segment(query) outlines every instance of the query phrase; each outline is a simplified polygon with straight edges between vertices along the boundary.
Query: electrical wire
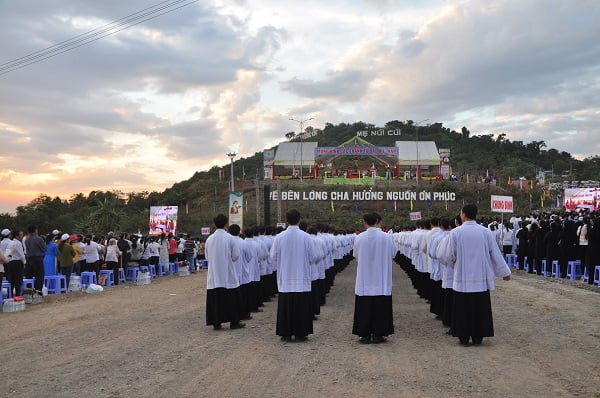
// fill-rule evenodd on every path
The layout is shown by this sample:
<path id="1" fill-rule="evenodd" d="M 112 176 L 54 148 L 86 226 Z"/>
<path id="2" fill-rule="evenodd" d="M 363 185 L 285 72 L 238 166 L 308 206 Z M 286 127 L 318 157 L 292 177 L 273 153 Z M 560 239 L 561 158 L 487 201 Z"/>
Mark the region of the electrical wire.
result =
<path id="1" fill-rule="evenodd" d="M 101 39 L 150 20 L 192 4 L 200 0 L 169 0 L 161 2 L 119 19 L 98 27 L 87 32 L 24 56 L 0 65 L 0 76 L 11 72 L 56 56 Z"/>

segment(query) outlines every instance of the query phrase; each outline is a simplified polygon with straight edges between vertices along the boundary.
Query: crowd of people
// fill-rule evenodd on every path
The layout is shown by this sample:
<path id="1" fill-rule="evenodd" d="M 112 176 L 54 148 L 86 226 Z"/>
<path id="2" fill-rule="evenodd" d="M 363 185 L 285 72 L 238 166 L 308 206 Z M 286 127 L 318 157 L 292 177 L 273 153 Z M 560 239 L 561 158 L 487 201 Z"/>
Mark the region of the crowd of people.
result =
<path id="1" fill-rule="evenodd" d="M 542 275 L 542 266 L 544 259 L 549 273 L 553 261 L 558 261 L 561 278 L 567 278 L 567 266 L 569 262 L 579 260 L 582 274 L 587 270 L 589 284 L 593 284 L 593 277 L 595 266 L 600 265 L 600 214 L 583 210 L 578 212 L 544 213 L 518 217 L 514 217 L 502 223 L 501 220 L 481 220 L 482 224 L 486 225 L 494 232 L 496 239 L 504 254 L 516 254 L 519 270 L 527 268 L 528 272 Z"/>
<path id="2" fill-rule="evenodd" d="M 403 228 L 383 229 L 381 216 L 375 212 L 362 215 L 364 231 L 340 231 L 326 225 L 307 226 L 295 208 L 286 213 L 287 228 L 261 227 L 242 229 L 236 224 L 228 225 L 227 216 L 218 215 L 213 219 L 216 231 L 205 240 L 164 235 L 144 237 L 126 234 L 101 236 L 69 234 L 56 230 L 46 236 L 38 234 L 36 226 L 30 226 L 25 235 L 22 231 L 3 229 L 0 244 L 0 263 L 15 294 L 21 290 L 23 277 L 35 278 L 35 290 L 41 293 L 44 276 L 58 272 L 68 277 L 86 271 L 99 272 L 101 268 L 116 270 L 134 265 L 178 263 L 187 265 L 190 272 L 196 272 L 197 259 L 206 259 L 209 264 L 207 275 L 206 324 L 219 331 L 226 322 L 233 329 L 243 328 L 253 312 L 260 312 L 265 303 L 277 296 L 277 318 L 275 333 L 285 341 L 306 341 L 338 273 L 344 270 L 353 257 L 357 259 L 354 314 L 352 333 L 359 337 L 362 344 L 381 343 L 394 332 L 392 302 L 392 260 L 396 261 L 409 277 L 418 295 L 430 302 L 430 310 L 463 345 L 480 345 L 484 338 L 494 336 L 490 291 L 495 288 L 495 277 L 509 280 L 511 274 L 505 255 L 516 254 L 519 268 L 542 275 L 542 262 L 558 261 L 562 278 L 566 277 L 568 261 L 579 260 L 588 271 L 590 284 L 593 280 L 593 270 L 600 262 L 600 216 L 596 213 L 580 212 L 546 213 L 512 218 L 508 220 L 477 218 L 477 206 L 464 205 L 458 217 L 434 217 Z"/>
<path id="3" fill-rule="evenodd" d="M 170 233 L 156 236 L 144 236 L 122 233 L 116 235 L 110 232 L 105 236 L 89 234 L 85 235 L 69 234 L 56 229 L 45 235 L 39 235 L 36 225 L 30 225 L 25 233 L 16 229 L 10 230 L 6 228 L 0 232 L 0 277 L 5 277 L 9 283 L 12 295 L 20 295 L 23 290 L 23 278 L 34 279 L 34 288 L 37 294 L 41 295 L 45 276 L 59 273 L 66 276 L 67 286 L 72 275 L 79 275 L 85 271 L 95 272 L 98 276 L 100 269 L 112 269 L 116 275 L 121 267 L 126 272 L 128 267 L 133 266 L 176 263 L 187 266 L 190 272 L 196 272 L 198 260 L 205 259 L 204 239 L 189 237 L 177 237 Z M 114 284 L 119 284 L 119 279 L 115 278 Z"/>
<path id="4" fill-rule="evenodd" d="M 231 329 L 244 328 L 244 321 L 252 318 L 251 313 L 260 312 L 263 305 L 277 295 L 278 305 L 276 332 L 284 341 L 305 341 L 308 335 L 313 333 L 313 322 L 320 313 L 320 307 L 325 304 L 327 294 L 334 283 L 335 275 L 343 270 L 352 258 L 353 231 L 335 231 L 327 225 L 318 225 L 310 228 L 300 220 L 300 214 L 295 209 L 286 213 L 287 228 L 259 227 L 242 230 L 236 223 L 227 226 L 228 220 L 225 215 L 218 215 L 213 219 L 216 230 L 206 241 L 206 258 L 209 264 L 207 278 L 206 323 L 219 331 L 224 323 L 229 322 Z"/>

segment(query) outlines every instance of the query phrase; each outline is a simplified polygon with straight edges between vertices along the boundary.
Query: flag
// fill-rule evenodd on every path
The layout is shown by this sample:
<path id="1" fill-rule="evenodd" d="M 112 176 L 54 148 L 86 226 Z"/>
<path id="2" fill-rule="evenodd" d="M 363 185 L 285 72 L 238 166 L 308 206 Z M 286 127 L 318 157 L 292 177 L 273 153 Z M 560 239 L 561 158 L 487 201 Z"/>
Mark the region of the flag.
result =
<path id="1" fill-rule="evenodd" d="M 246 175 L 245 171 L 245 168 L 243 165 L 242 174 L 244 180 Z"/>
<path id="2" fill-rule="evenodd" d="M 398 211 L 397 210 L 397 202 L 398 201 L 394 200 L 394 212 Z"/>
<path id="3" fill-rule="evenodd" d="M 543 193 L 540 197 L 540 202 L 542 209 L 544 206 L 544 197 Z"/>
<path id="4" fill-rule="evenodd" d="M 530 189 L 533 190 L 533 187 L 534 183 L 533 185 L 533 180 L 530 180 Z"/>
<path id="5" fill-rule="evenodd" d="M 507 184 L 507 186 L 512 186 L 512 184 L 511 177 L 509 176 Z"/>
<path id="6" fill-rule="evenodd" d="M 469 174 L 467 174 L 466 177 L 466 184 L 469 184 Z"/>
<path id="7" fill-rule="evenodd" d="M 189 213 L 188 203 L 186 202 L 185 208 L 186 210 L 186 214 L 190 214 Z"/>
<path id="8" fill-rule="evenodd" d="M 529 204 L 531 210 L 533 208 L 533 204 L 532 195 L 530 192 L 529 199 Z"/>
<path id="9" fill-rule="evenodd" d="M 412 212 L 414 208 L 413 204 L 413 200 L 411 198 L 410 203 L 410 211 Z"/>
<path id="10" fill-rule="evenodd" d="M 449 201 L 445 200 L 445 209 L 447 212 L 448 208 L 448 202 Z"/>
<path id="11" fill-rule="evenodd" d="M 331 205 L 331 211 L 334 212 L 335 212 L 335 210 L 333 200 L 330 201 Z"/>

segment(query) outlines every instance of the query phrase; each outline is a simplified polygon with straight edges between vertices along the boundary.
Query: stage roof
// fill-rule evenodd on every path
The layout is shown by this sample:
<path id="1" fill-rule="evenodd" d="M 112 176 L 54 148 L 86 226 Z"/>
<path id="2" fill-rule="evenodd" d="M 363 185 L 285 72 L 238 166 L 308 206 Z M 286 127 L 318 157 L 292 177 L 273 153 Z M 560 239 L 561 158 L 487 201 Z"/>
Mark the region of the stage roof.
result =
<path id="1" fill-rule="evenodd" d="M 275 155 L 274 164 L 277 166 L 300 166 L 301 163 L 306 166 L 311 165 L 315 163 L 315 155 L 314 157 L 315 149 L 319 143 L 316 142 L 284 142 L 279 144 Z M 302 163 L 300 159 L 302 155 Z"/>
<path id="2" fill-rule="evenodd" d="M 427 166 L 440 164 L 440 158 L 437 146 L 434 141 L 418 141 L 418 153 L 419 151 L 418 161 L 419 165 Z M 417 164 L 417 141 L 396 141 L 394 145 L 399 148 L 398 161 L 401 166 L 413 165 Z"/>

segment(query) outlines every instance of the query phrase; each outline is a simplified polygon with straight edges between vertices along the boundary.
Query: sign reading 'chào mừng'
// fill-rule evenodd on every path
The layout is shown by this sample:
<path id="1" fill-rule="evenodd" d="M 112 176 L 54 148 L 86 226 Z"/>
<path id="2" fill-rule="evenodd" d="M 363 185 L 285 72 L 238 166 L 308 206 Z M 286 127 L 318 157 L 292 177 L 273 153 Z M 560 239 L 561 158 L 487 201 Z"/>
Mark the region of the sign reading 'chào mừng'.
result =
<path id="1" fill-rule="evenodd" d="M 378 201 L 382 200 L 395 201 L 415 201 L 419 200 L 444 201 L 456 201 L 456 193 L 447 191 L 441 192 L 417 191 L 373 191 L 369 190 L 349 192 L 341 191 L 294 191 L 290 190 L 281 192 L 281 200 L 288 201 L 317 201 L 321 200 L 342 201 Z M 280 195 L 278 191 L 272 191 L 270 194 L 270 200 L 280 200 Z"/>

